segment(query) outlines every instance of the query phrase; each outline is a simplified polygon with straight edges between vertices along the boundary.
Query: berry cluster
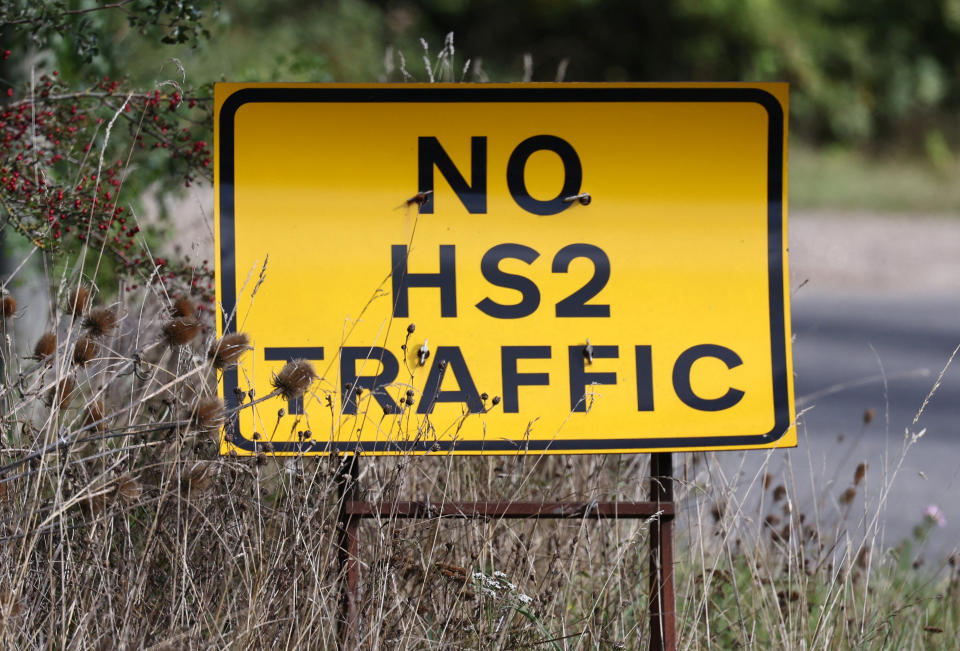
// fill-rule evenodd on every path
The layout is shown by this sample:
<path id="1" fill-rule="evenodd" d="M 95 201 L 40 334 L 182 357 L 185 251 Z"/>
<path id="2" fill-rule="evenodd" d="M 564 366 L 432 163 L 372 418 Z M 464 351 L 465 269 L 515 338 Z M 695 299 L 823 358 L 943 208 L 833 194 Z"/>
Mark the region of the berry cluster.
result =
<path id="1" fill-rule="evenodd" d="M 141 230 L 128 207 L 152 180 L 180 179 L 187 187 L 198 178 L 212 179 L 208 100 L 185 99 L 179 90 L 166 95 L 159 90 L 138 94 L 123 90 L 117 80 L 104 79 L 86 91 L 70 92 L 55 73 L 41 77 L 23 97 L 0 105 L 0 206 L 14 227 L 40 249 L 51 251 L 88 246 L 109 257 L 118 274 L 145 282 L 167 283 L 177 278 L 184 291 L 210 290 L 210 267 L 153 259 L 141 254 Z M 141 171 L 133 182 L 128 173 L 135 164 L 139 170 L 161 168 L 149 179 Z M 6 95 L 13 98 L 13 89 L 8 88 Z"/>

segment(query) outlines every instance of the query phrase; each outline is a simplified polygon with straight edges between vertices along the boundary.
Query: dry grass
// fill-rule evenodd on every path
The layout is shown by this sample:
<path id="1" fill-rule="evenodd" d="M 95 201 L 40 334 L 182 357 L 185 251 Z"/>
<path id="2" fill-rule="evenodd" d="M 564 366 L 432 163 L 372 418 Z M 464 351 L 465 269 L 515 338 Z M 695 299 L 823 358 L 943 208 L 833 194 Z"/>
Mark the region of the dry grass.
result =
<path id="1" fill-rule="evenodd" d="M 114 332 L 103 334 L 92 358 L 77 366 L 75 349 L 87 331 L 80 315 L 61 314 L 55 325 L 57 351 L 41 362 L 24 359 L 15 350 L 32 351 L 34 342 L 15 342 L 5 350 L 2 505 L 2 579 L 0 637 L 5 647 L 118 648 L 300 647 L 337 648 L 341 613 L 338 515 L 347 458 L 217 457 L 215 436 L 224 412 L 211 391 L 218 370 L 209 354 L 213 333 L 170 348 L 163 333 L 171 306 L 160 292 L 125 308 Z M 782 454 L 678 455 L 677 607 L 681 648 L 927 648 L 957 638 L 959 577 L 952 566 L 939 574 L 915 569 L 910 548 L 873 552 L 881 522 L 858 509 L 874 483 L 869 467 L 855 466 L 826 507 L 801 508 L 791 466 Z M 402 519 L 386 517 L 361 524 L 360 647 L 365 648 L 641 648 L 647 639 L 647 523 L 639 521 Z M 583 502 L 646 499 L 646 456 L 399 457 L 363 460 L 356 489 L 360 498 L 390 504 L 397 500 L 566 500 Z M 269 410 L 284 403 L 278 394 L 258 404 Z"/>

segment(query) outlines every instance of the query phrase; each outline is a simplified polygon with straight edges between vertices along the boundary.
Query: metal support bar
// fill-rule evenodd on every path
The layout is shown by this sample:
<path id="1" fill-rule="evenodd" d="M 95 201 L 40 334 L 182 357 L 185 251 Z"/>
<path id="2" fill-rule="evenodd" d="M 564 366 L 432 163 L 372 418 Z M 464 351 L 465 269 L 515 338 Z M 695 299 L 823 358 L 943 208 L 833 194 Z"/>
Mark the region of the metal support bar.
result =
<path id="1" fill-rule="evenodd" d="M 352 455 L 342 459 L 336 479 L 340 509 L 338 521 L 338 559 L 343 582 L 341 586 L 340 605 L 341 618 L 338 622 L 338 631 L 341 648 L 348 649 L 359 648 L 359 541 L 358 536 L 359 518 L 347 510 L 346 505 L 355 502 L 358 496 L 359 456 Z"/>
<path id="2" fill-rule="evenodd" d="M 671 513 L 671 517 L 662 517 L 652 520 L 650 534 L 650 624 L 651 632 L 650 647 L 651 651 L 675 651 L 677 646 L 676 641 L 676 625 L 673 544 L 673 531 L 674 521 Z M 653 453 L 651 459 L 650 500 L 658 504 L 674 506 L 672 453 Z"/>
<path id="3" fill-rule="evenodd" d="M 423 502 L 404 501 L 389 503 L 374 503 L 366 501 L 347 501 L 344 505 L 345 512 L 357 518 L 389 517 L 406 518 L 539 518 L 546 519 L 569 518 L 604 519 L 613 518 L 651 518 L 657 516 L 674 516 L 674 505 L 670 503 L 642 502 L 595 502 L 579 503 L 557 502 L 447 502 L 439 504 L 430 504 Z"/>
<path id="4" fill-rule="evenodd" d="M 650 501 L 646 502 L 447 502 L 432 504 L 428 501 L 372 502 L 358 499 L 359 458 L 355 456 L 346 461 L 337 479 L 340 499 L 339 563 L 344 579 L 341 595 L 340 639 L 342 648 L 357 648 L 359 644 L 359 558 L 358 525 L 362 518 L 491 518 L 524 519 L 651 519 L 650 568 L 650 600 L 651 650 L 676 651 L 674 578 L 673 573 L 673 522 L 675 515 L 672 479 L 672 457 L 670 453 L 654 453 L 651 462 Z"/>

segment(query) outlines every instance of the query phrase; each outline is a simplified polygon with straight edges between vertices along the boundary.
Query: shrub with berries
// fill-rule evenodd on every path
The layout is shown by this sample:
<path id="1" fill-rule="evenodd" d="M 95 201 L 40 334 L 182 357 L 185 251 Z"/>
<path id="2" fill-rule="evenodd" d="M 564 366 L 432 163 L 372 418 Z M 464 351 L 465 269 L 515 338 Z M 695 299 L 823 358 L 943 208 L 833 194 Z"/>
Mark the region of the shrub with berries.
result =
<path id="1" fill-rule="evenodd" d="M 197 180 L 212 181 L 209 97 L 192 95 L 185 99 L 181 90 L 134 92 L 109 79 L 100 80 L 93 89 L 73 91 L 63 85 L 55 72 L 40 77 L 33 88 L 23 88 L 0 105 L 0 207 L 11 226 L 41 251 L 73 257 L 84 248 L 109 260 L 109 269 L 136 285 L 153 282 L 171 286 L 173 291 L 189 294 L 206 291 L 209 299 L 211 271 L 207 265 L 151 257 L 132 206 L 139 203 L 143 183 L 131 182 L 131 173 L 149 155 L 168 169 L 166 179 L 177 178 L 186 186 Z"/>

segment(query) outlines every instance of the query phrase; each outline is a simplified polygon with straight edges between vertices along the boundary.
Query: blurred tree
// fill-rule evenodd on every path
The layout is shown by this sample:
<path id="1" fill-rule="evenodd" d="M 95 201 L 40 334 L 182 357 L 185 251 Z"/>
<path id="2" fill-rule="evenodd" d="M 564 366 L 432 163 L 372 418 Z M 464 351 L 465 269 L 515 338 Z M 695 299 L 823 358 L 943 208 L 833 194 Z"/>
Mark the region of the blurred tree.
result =
<path id="1" fill-rule="evenodd" d="M 74 0 L 6 0 L 0 6 L 0 32 L 15 32 L 14 38 L 36 49 L 43 49 L 55 41 L 65 41 L 70 47 L 61 53 L 89 64 L 105 44 L 109 45 L 110 40 L 104 32 L 104 27 L 111 16 L 121 16 L 142 35 L 166 44 L 183 43 L 197 44 L 201 38 L 209 35 L 202 22 L 208 7 L 213 7 L 213 0 L 116 0 L 112 2 L 93 3 Z"/>
<path id="2" fill-rule="evenodd" d="M 596 81 L 643 80 L 786 80 L 793 86 L 791 118 L 795 132 L 811 141 L 856 144 L 910 143 L 942 160 L 943 146 L 957 143 L 960 127 L 954 116 L 960 103 L 960 0 L 921 0 L 912 4 L 886 0 L 674 0 L 491 0 L 481 3 L 456 0 L 278 0 L 269 4 L 252 0 L 232 0 L 221 7 L 213 0 L 8 0 L 0 5 L 0 29 L 9 49 L 46 44 L 65 80 L 77 80 L 93 71 L 97 76 L 131 76 L 135 81 L 179 74 L 169 59 L 176 57 L 195 80 L 363 81 L 408 79 L 399 72 L 399 58 L 385 62 L 388 51 L 405 54 L 405 70 L 418 80 L 426 80 L 419 38 L 426 39 L 436 53 L 449 31 L 456 35 L 457 50 L 474 58 L 469 79 L 519 80 L 525 75 L 524 53 L 532 55 L 532 79 Z M 172 44 L 160 53 L 156 48 L 158 41 Z"/>
<path id="3" fill-rule="evenodd" d="M 388 0 L 377 3 L 387 12 L 413 15 L 412 26 L 427 35 L 455 31 L 460 48 L 485 57 L 484 68 L 495 78 L 517 79 L 523 74 L 521 53 L 532 54 L 534 80 L 551 81 L 563 67 L 567 81 L 690 81 L 705 80 L 760 81 L 783 80 L 793 84 L 791 116 L 795 130 L 810 140 L 854 143 L 888 142 L 899 139 L 922 145 L 933 131 L 945 130 L 950 141 L 956 142 L 958 124 L 952 116 L 960 106 L 960 0 L 925 0 L 908 4 L 889 0 L 867 0 L 853 3 L 842 0 L 690 0 L 490 0 L 481 4 L 455 0 L 426 0 L 416 3 Z"/>

